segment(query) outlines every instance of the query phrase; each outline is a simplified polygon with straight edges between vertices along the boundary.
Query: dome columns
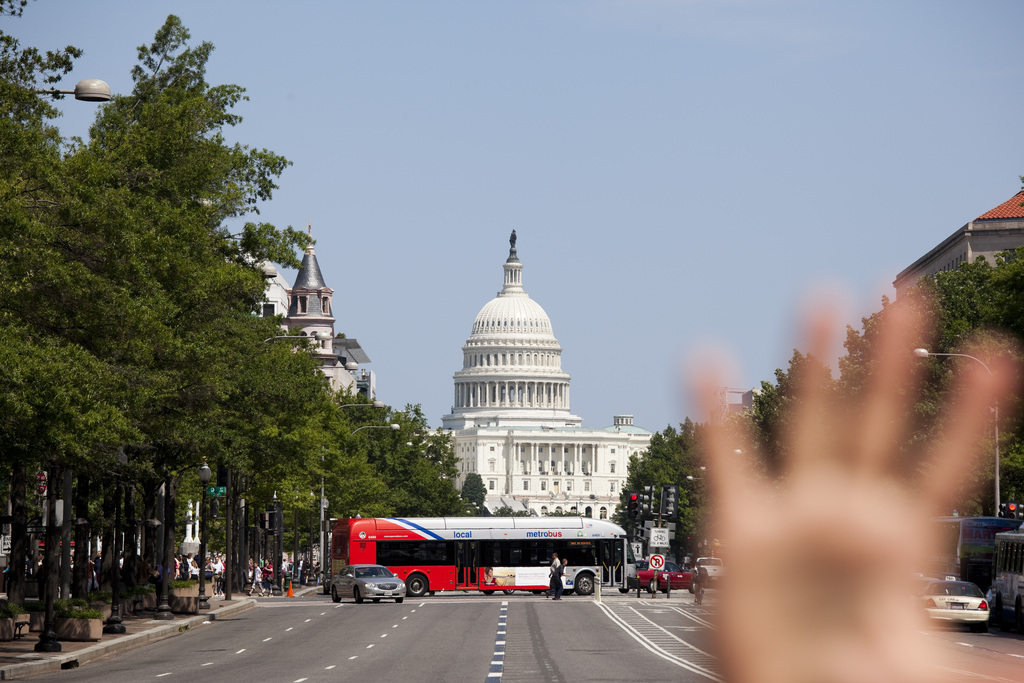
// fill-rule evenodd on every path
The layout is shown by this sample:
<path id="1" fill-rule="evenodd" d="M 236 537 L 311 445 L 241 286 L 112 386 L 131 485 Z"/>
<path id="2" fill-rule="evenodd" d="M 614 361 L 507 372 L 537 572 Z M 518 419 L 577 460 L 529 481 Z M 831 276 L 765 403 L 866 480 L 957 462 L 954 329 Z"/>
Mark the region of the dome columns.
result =
<path id="1" fill-rule="evenodd" d="M 545 409 L 569 409 L 569 383 L 562 381 L 506 380 L 500 381 L 470 381 L 462 380 L 455 383 L 454 405 L 457 409 L 502 407 Z"/>

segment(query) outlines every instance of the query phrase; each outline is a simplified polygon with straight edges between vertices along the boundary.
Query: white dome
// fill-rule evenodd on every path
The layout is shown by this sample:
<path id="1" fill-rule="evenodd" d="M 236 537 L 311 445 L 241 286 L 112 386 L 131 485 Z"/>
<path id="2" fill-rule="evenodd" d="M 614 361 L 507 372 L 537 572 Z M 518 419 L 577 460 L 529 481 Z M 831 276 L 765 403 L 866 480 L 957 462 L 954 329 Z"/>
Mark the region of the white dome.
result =
<path id="1" fill-rule="evenodd" d="M 526 295 L 523 291 L 519 296 L 500 295 L 483 306 L 473 324 L 472 333 L 474 337 L 494 335 L 508 336 L 513 335 L 537 335 L 546 338 L 554 337 L 549 317 L 541 306 Z"/>

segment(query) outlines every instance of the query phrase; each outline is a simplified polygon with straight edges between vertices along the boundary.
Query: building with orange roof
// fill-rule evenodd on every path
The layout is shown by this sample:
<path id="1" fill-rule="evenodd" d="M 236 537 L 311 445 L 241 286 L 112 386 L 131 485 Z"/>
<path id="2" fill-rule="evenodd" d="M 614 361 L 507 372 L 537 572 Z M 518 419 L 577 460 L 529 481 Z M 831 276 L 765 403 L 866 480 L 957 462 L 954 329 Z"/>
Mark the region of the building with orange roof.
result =
<path id="1" fill-rule="evenodd" d="M 962 263 L 970 263 L 983 256 L 990 264 L 994 264 L 996 254 L 1024 246 L 1024 189 L 1008 200 L 979 216 L 959 229 L 898 274 L 894 282 L 898 299 L 922 277 L 934 275 L 939 272 L 955 269 Z"/>

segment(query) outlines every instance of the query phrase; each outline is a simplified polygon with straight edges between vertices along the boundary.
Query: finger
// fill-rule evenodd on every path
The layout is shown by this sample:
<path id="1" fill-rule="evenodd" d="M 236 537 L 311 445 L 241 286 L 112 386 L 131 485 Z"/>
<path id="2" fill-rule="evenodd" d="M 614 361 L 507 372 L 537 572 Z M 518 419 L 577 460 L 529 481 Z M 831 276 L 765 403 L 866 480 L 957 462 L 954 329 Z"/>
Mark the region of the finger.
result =
<path id="1" fill-rule="evenodd" d="M 704 431 L 704 439 L 707 464 L 706 474 L 716 506 L 718 524 L 728 529 L 736 522 L 728 516 L 741 507 L 739 503 L 745 500 L 751 500 L 755 489 L 751 466 L 752 452 L 750 448 L 742 449 L 723 424 L 713 418 L 708 422 Z M 714 361 L 705 360 L 697 371 L 691 384 L 695 392 L 694 398 L 703 415 L 714 415 L 719 407 L 719 389 L 725 385 L 723 373 L 719 372 Z"/>
<path id="2" fill-rule="evenodd" d="M 886 306 L 881 318 L 881 325 L 871 358 L 861 359 L 870 369 L 869 383 L 861 404 L 863 413 L 856 433 L 850 435 L 856 444 L 855 462 L 867 471 L 877 471 L 894 464 L 893 455 L 908 425 L 905 418 L 916 397 L 916 378 L 923 366 L 913 358 L 912 351 L 923 327 L 921 314 L 906 306 Z"/>
<path id="3" fill-rule="evenodd" d="M 965 478 L 982 456 L 994 454 L 994 442 L 985 437 L 994 437 L 998 423 L 996 419 L 998 407 L 1009 395 L 1017 380 L 1017 368 L 1015 363 L 1005 358 L 978 362 L 969 358 L 957 359 L 971 365 L 961 365 L 954 370 L 962 374 L 954 393 L 956 399 L 944 410 L 943 433 L 938 439 L 931 470 L 925 484 L 926 503 L 937 509 L 942 508 L 962 487 Z M 988 371 L 981 363 L 987 361 Z"/>
<path id="4" fill-rule="evenodd" d="M 789 444 L 785 469 L 791 472 L 805 472 L 811 467 L 836 457 L 837 453 L 829 447 L 830 439 L 834 434 L 831 416 L 835 414 L 832 409 L 833 393 L 830 387 L 831 375 L 822 362 L 828 357 L 834 341 L 837 322 L 834 309 L 819 303 L 809 317 L 807 325 L 807 355 L 798 372 L 790 372 L 790 376 L 797 375 L 795 410 L 788 436 Z"/>

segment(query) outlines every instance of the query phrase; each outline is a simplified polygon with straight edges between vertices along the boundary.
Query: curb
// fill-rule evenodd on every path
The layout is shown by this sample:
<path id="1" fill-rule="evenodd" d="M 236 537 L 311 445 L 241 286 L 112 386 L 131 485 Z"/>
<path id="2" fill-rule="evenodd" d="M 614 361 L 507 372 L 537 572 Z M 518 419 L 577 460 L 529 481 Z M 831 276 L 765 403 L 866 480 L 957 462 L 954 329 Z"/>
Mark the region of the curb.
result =
<path id="1" fill-rule="evenodd" d="M 227 617 L 256 607 L 256 601 L 248 599 L 240 599 L 237 603 L 154 627 L 143 631 L 92 645 L 77 651 L 63 654 L 58 653 L 36 661 L 10 665 L 0 668 L 0 680 L 12 680 L 75 667 L 102 657 L 130 650 L 155 641 L 170 637 L 215 620 L 219 617 Z"/>

